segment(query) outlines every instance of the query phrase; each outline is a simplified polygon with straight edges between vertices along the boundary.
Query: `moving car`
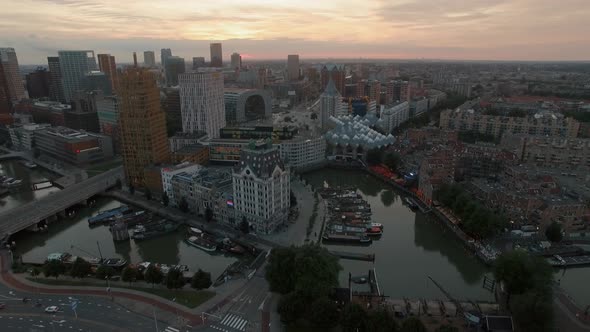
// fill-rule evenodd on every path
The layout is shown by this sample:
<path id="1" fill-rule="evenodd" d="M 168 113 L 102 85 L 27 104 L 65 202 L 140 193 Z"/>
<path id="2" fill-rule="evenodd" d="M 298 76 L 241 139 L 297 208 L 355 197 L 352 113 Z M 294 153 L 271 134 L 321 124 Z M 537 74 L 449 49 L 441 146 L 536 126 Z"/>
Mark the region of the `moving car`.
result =
<path id="1" fill-rule="evenodd" d="M 48 306 L 50 307 L 46 307 L 45 310 L 46 313 L 55 313 L 59 311 L 59 307 L 57 306 Z"/>

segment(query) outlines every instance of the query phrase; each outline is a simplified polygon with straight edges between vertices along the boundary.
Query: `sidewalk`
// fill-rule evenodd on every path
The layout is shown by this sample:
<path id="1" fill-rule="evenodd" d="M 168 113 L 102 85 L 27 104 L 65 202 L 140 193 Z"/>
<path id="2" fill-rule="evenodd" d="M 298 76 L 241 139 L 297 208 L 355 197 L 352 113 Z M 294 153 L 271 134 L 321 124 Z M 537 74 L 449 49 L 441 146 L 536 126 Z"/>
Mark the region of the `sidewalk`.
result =
<path id="1" fill-rule="evenodd" d="M 243 279 L 227 283 L 215 289 L 216 295 L 196 308 L 192 309 L 187 308 L 181 305 L 152 294 L 134 290 L 114 287 L 111 287 L 111 291 L 108 294 L 105 287 L 84 286 L 55 286 L 35 283 L 26 279 L 24 275 L 14 274 L 8 270 L 9 262 L 6 251 L 3 251 L 0 255 L 0 266 L 2 266 L 2 271 L 0 274 L 0 281 L 12 288 L 31 293 L 54 294 L 81 295 L 107 297 L 112 297 L 113 301 L 125 307 L 129 310 L 148 316 L 151 316 L 156 308 L 163 311 L 168 312 L 167 317 L 160 317 L 160 319 L 168 321 L 174 321 L 180 317 L 187 323 L 194 326 L 202 324 L 201 313 L 204 312 L 214 311 L 221 307 L 231 300 L 233 294 L 237 292 L 244 287 L 247 281 Z"/>

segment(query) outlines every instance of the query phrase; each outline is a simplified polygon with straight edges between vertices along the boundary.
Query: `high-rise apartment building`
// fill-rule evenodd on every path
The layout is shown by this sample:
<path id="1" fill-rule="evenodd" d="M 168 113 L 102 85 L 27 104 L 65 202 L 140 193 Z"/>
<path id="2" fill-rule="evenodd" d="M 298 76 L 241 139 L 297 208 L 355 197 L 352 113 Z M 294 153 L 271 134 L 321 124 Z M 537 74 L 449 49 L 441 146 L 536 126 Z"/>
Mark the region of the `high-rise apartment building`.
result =
<path id="1" fill-rule="evenodd" d="M 49 98 L 53 101 L 65 102 L 63 91 L 63 87 L 59 57 L 47 57 L 50 76 Z"/>
<path id="2" fill-rule="evenodd" d="M 167 58 L 172 56 L 172 52 L 171 49 L 167 48 L 168 49 L 161 49 L 161 62 L 162 68 L 165 68 Z"/>
<path id="3" fill-rule="evenodd" d="M 185 59 L 177 56 L 171 56 L 166 59 L 165 71 L 166 85 L 170 86 L 174 86 L 178 85 L 178 76 L 185 72 Z"/>
<path id="4" fill-rule="evenodd" d="M 205 132 L 212 138 L 218 138 L 220 129 L 226 126 L 225 116 L 224 95 L 224 82 L 222 73 L 214 70 L 210 70 L 191 73 L 186 73 L 179 76 L 182 122 L 184 133 Z"/>
<path id="5" fill-rule="evenodd" d="M 324 92 L 320 96 L 320 120 L 321 128 L 325 130 L 329 124 L 329 120 L 331 116 L 336 116 L 340 113 L 340 109 L 342 104 L 342 97 L 336 88 L 334 81 L 330 80 Z"/>
<path id="6" fill-rule="evenodd" d="M 299 55 L 288 55 L 287 64 L 287 69 L 288 79 L 292 81 L 298 80 L 300 75 L 300 70 Z"/>
<path id="7" fill-rule="evenodd" d="M 223 67 L 222 43 L 211 43 L 210 46 L 210 55 L 211 59 L 210 64 L 211 67 Z"/>
<path id="8" fill-rule="evenodd" d="M 149 67 L 155 67 L 156 65 L 155 55 L 154 51 L 144 51 L 144 66 Z"/>
<path id="9" fill-rule="evenodd" d="M 146 182 L 145 168 L 153 164 L 164 163 L 169 160 L 169 147 L 166 132 L 166 122 L 165 115 L 160 106 L 160 95 L 154 75 L 145 68 L 129 68 L 120 76 L 120 99 L 119 110 L 120 140 L 125 172 L 128 183 L 137 186 L 144 186 Z"/>
<path id="10" fill-rule="evenodd" d="M 249 146 L 241 151 L 239 162 L 234 169 L 232 176 L 233 180 L 234 201 L 237 220 L 241 221 L 244 216 L 257 233 L 269 234 L 285 223 L 288 219 L 290 204 L 290 167 L 284 164 L 277 149 L 272 147 L 271 143 L 260 141 L 256 143 L 252 142 Z"/>
<path id="11" fill-rule="evenodd" d="M 118 75 L 116 66 L 115 57 L 108 54 L 98 54 L 97 56 L 98 58 L 99 70 L 109 77 L 107 78 L 110 80 L 111 88 L 113 94 L 117 94 L 118 87 L 119 83 L 118 79 Z"/>
<path id="12" fill-rule="evenodd" d="M 9 96 L 10 100 L 14 102 L 21 100 L 25 97 L 24 88 L 23 82 L 20 73 L 17 56 L 14 48 L 0 48 L 0 61 L 3 66 L 4 78 L 6 82 L 8 88 Z"/>
<path id="13" fill-rule="evenodd" d="M 88 50 L 79 50 L 75 51 L 60 51 L 58 52 L 61 75 L 63 85 L 64 99 L 66 102 L 70 102 L 73 96 L 80 88 L 80 83 L 84 76 L 91 71 L 96 70 L 96 63 L 94 55 L 94 51 Z"/>
<path id="14" fill-rule="evenodd" d="M 231 65 L 232 69 L 240 69 L 242 66 L 242 58 L 240 54 L 235 52 L 231 55 Z"/>
<path id="15" fill-rule="evenodd" d="M 192 69 L 194 70 L 198 70 L 198 68 L 205 67 L 205 58 L 203 57 L 193 57 L 192 60 Z"/>

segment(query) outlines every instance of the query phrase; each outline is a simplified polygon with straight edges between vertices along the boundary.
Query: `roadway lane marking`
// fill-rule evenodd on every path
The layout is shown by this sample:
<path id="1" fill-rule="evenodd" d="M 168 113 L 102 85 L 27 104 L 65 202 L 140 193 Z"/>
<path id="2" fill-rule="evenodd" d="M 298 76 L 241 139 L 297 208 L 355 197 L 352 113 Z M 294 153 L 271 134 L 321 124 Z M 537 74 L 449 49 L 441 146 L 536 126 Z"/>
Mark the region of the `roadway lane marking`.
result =
<path id="1" fill-rule="evenodd" d="M 237 327 L 235 328 L 241 331 L 244 331 L 245 330 L 245 326 L 247 323 L 246 319 L 245 321 L 244 319 L 241 324 Z"/>

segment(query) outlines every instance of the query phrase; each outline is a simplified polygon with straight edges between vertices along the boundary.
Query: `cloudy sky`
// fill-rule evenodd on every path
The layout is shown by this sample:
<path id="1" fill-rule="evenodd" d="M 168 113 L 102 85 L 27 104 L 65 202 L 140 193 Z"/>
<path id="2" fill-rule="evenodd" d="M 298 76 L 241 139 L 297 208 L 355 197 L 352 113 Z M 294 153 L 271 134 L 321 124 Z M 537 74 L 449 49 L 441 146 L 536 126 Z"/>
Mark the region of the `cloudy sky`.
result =
<path id="1" fill-rule="evenodd" d="M 261 59 L 286 58 L 287 54 L 296 53 L 305 58 L 333 57 L 338 58 L 399 58 L 521 60 L 590 60 L 590 0 L 436 0 L 141 0 L 0 0 L 0 47 L 15 47 L 21 64 L 45 64 L 47 55 L 55 55 L 59 49 L 91 49 L 99 53 L 110 53 L 116 56 L 118 62 L 131 62 L 133 51 L 155 50 L 159 61 L 159 48 L 172 47 L 173 54 L 185 57 L 204 56 L 209 59 L 209 42 L 222 41 L 225 59 L 236 50 L 246 58 Z"/>

